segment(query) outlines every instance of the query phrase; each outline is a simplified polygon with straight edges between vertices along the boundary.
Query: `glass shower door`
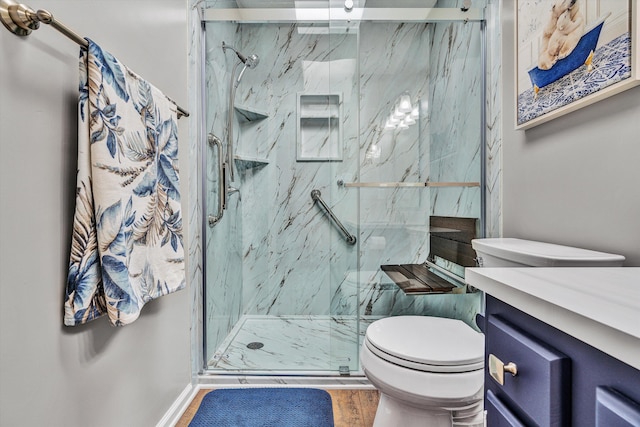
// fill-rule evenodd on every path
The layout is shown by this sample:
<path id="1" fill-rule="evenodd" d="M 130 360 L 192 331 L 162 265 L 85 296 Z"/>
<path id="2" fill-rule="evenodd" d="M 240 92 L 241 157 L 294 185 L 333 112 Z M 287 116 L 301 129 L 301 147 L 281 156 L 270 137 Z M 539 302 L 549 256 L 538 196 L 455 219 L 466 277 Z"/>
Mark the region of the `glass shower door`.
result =
<path id="1" fill-rule="evenodd" d="M 481 306 L 479 293 L 459 294 L 406 294 L 379 268 L 383 265 L 424 264 L 430 256 L 430 217 L 449 217 L 477 219 L 477 236 L 482 236 L 482 188 L 484 87 L 483 82 L 484 68 L 482 46 L 483 31 L 481 22 L 452 21 L 410 23 L 369 21 L 360 23 L 360 158 L 359 175 L 356 182 L 344 182 L 345 191 L 359 191 L 360 256 L 359 265 L 361 280 L 360 302 L 361 330 L 380 317 L 399 315 L 426 315 L 460 319 L 475 327 L 475 315 Z M 449 263 L 441 266 L 460 276 L 464 275 L 463 269 Z"/>
<path id="2" fill-rule="evenodd" d="M 327 24 L 255 23 L 208 22 L 206 26 L 207 58 L 208 131 L 224 138 L 228 136 L 226 129 L 230 76 L 238 58 L 227 50 L 226 56 L 220 48 L 222 41 L 247 56 L 253 54 L 259 57 L 259 65 L 245 71 L 236 91 L 233 109 L 234 158 L 235 178 L 229 185 L 240 190 L 230 196 L 223 218 L 213 227 L 206 227 L 206 277 L 205 282 L 206 368 L 217 372 L 242 373 L 307 373 L 336 374 L 357 369 L 358 345 L 356 309 L 357 290 L 342 285 L 348 272 L 357 277 L 357 245 L 349 244 L 323 207 L 311 198 L 311 192 L 317 190 L 326 205 L 351 233 L 357 234 L 357 197 L 336 191 L 335 177 L 348 172 L 358 162 L 348 161 L 343 151 L 359 152 L 356 139 L 357 119 L 357 77 L 354 58 L 357 39 L 350 34 L 334 34 Z M 220 175 L 215 170 L 217 151 L 206 146 L 207 160 L 205 166 L 207 211 L 214 210 Z M 346 75 L 343 66 L 347 61 L 351 71 Z"/>

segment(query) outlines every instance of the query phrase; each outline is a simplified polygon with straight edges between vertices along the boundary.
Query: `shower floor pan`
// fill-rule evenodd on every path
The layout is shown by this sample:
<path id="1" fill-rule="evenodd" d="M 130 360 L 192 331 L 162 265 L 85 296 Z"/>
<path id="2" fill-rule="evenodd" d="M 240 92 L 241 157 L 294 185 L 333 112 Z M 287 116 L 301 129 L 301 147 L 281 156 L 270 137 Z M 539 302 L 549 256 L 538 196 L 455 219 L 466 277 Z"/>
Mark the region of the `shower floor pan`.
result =
<path id="1" fill-rule="evenodd" d="M 220 372 L 267 374 L 278 372 L 304 373 L 315 372 L 343 372 L 346 366 L 350 374 L 363 375 L 359 368 L 359 349 L 367 326 L 378 318 L 360 319 L 360 331 L 358 331 L 356 316 L 272 316 L 244 315 L 208 362 L 208 367 L 211 371 Z"/>

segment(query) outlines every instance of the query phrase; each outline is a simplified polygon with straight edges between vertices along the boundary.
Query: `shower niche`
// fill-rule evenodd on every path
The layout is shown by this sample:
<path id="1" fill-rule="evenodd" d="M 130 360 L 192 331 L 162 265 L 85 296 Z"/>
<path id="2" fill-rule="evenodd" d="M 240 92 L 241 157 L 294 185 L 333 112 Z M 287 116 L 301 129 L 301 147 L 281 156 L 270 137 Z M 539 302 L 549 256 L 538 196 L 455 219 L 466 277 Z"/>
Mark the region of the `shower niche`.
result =
<path id="1" fill-rule="evenodd" d="M 234 104 L 235 115 L 240 127 L 239 137 L 237 143 L 238 150 L 234 156 L 234 160 L 236 167 L 240 173 L 249 169 L 259 168 L 269 163 L 265 153 L 262 152 L 256 142 L 261 140 L 260 136 L 265 133 L 264 126 L 264 122 L 269 116 L 268 111 L 244 105 Z"/>
<path id="2" fill-rule="evenodd" d="M 297 93 L 297 161 L 342 161 L 342 97 L 340 93 L 321 94 Z"/>

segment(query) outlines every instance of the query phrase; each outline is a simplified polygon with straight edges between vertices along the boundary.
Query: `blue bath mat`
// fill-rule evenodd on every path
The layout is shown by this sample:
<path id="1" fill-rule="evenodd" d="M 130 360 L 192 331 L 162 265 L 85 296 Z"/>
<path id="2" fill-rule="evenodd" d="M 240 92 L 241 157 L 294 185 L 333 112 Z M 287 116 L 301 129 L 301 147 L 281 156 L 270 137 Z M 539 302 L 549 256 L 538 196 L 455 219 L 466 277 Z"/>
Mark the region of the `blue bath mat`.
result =
<path id="1" fill-rule="evenodd" d="M 331 397 L 325 390 L 302 388 L 248 388 L 246 389 L 222 389 L 214 390 L 205 395 L 199 408 L 189 426 L 194 427 L 214 426 L 219 427 L 334 427 Z"/>

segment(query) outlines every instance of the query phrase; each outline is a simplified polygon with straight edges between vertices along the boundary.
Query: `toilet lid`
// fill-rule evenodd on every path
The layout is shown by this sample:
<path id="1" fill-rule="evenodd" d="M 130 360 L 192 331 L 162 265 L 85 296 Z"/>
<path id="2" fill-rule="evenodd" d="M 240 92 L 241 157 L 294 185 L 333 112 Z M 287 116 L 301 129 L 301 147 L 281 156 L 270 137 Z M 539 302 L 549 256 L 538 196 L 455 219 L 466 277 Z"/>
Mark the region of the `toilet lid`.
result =
<path id="1" fill-rule="evenodd" d="M 463 322 L 459 320 L 424 316 L 399 316 L 386 318 L 373 322 L 366 330 L 366 345 L 378 356 L 392 363 L 411 368 L 429 372 L 466 372 L 483 368 L 484 352 L 484 335 L 475 331 Z"/>

